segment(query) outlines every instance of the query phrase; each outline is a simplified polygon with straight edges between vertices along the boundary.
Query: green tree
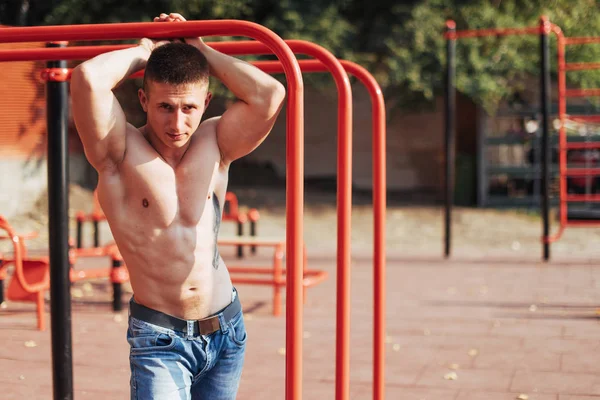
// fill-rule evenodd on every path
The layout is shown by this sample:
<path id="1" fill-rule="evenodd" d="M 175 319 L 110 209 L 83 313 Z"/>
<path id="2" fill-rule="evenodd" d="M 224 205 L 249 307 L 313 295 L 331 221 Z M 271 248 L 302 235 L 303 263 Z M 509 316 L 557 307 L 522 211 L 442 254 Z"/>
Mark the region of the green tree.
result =
<path id="1" fill-rule="evenodd" d="M 264 25 L 284 38 L 304 39 L 319 43 L 337 56 L 359 62 L 373 73 L 384 90 L 387 103 L 409 109 L 429 104 L 442 93 L 445 63 L 445 40 L 443 36 L 446 19 L 456 20 L 457 30 L 538 26 L 540 15 L 546 15 L 563 30 L 566 36 L 600 36 L 600 2 L 592 0 L 409 0 L 401 2 L 389 0 L 230 0 L 48 0 L 44 2 L 31 0 L 0 0 L 0 23 L 17 25 L 66 24 L 149 21 L 160 12 L 178 11 L 190 19 L 245 19 Z M 457 42 L 457 88 L 492 112 L 502 100 L 518 95 L 539 73 L 539 39 L 536 35 L 463 39 Z M 566 56 L 569 62 L 600 62 L 600 46 L 570 46 Z M 600 72 L 596 71 L 568 72 L 568 83 L 575 87 L 600 87 Z M 306 82 L 321 87 L 332 82 L 327 76 L 305 77 Z M 556 42 L 552 36 L 551 42 L 553 71 L 556 75 Z"/>
<path id="2" fill-rule="evenodd" d="M 371 68 L 386 91 L 387 97 L 396 100 L 405 107 L 431 101 L 443 88 L 445 61 L 445 42 L 443 35 L 446 20 L 452 19 L 457 23 L 457 30 L 538 26 L 540 15 L 547 15 L 551 21 L 561 27 L 567 36 L 591 36 L 600 34 L 599 4 L 594 0 L 555 0 L 551 2 L 530 0 L 463 1 L 441 0 L 422 0 L 411 6 L 390 4 L 388 20 L 395 18 L 401 22 L 368 37 L 361 47 L 373 61 Z M 493 37 L 459 40 L 457 44 L 457 88 L 492 111 L 502 99 L 507 99 L 519 92 L 532 76 L 539 76 L 539 39 L 537 35 L 527 36 Z M 569 49 L 567 61 L 600 61 L 600 46 L 578 47 Z M 600 77 L 598 72 L 568 73 L 569 83 L 576 86 L 589 87 L 600 87 Z M 552 39 L 552 68 L 556 73 L 556 42 Z M 375 53 L 369 53 L 368 49 L 374 49 Z"/>

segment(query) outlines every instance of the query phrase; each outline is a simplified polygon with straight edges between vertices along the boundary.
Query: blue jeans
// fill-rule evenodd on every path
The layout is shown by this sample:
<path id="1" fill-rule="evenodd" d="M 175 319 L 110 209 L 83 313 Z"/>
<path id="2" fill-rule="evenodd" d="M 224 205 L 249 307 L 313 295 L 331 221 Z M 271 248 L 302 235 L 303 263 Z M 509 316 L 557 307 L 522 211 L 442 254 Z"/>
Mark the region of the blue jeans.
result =
<path id="1" fill-rule="evenodd" d="M 225 322 L 223 315 L 218 313 L 221 329 L 209 335 L 198 334 L 190 336 L 186 333 L 169 329 L 140 320 L 130 316 L 127 338 L 130 345 L 131 391 L 131 399 L 142 400 L 194 400 L 198 399 L 223 400 L 234 400 L 238 390 L 244 359 L 247 336 L 244 323 L 243 312 L 241 311 L 229 321 Z"/>

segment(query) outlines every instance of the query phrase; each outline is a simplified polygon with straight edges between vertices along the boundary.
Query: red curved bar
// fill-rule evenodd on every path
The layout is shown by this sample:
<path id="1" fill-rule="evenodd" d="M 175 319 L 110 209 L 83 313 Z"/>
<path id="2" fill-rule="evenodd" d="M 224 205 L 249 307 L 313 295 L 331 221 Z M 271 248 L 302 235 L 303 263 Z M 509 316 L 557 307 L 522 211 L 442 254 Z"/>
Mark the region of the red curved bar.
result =
<path id="1" fill-rule="evenodd" d="M 283 63 L 288 85 L 288 106 L 286 158 L 287 162 L 286 175 L 287 188 L 286 197 L 286 231 L 287 255 L 291 273 L 287 275 L 288 283 L 286 287 L 287 294 L 286 341 L 286 399 L 302 399 L 302 317 L 303 231 L 303 169 L 304 147 L 303 116 L 303 84 L 299 66 L 294 55 L 282 39 L 263 26 L 246 21 L 230 20 L 194 21 L 158 24 L 150 22 L 146 23 L 89 24 L 66 26 L 15 27 L 0 29 L 0 43 L 31 42 L 100 40 L 140 38 L 174 38 L 196 36 L 214 36 L 219 35 L 246 36 L 263 42 Z"/>
<path id="2" fill-rule="evenodd" d="M 359 79 L 366 87 L 370 95 L 372 103 L 373 167 L 374 245 L 374 327 L 373 344 L 374 348 L 373 385 L 373 399 L 382 400 L 385 394 L 385 298 L 386 289 L 385 285 L 386 273 L 385 244 L 386 185 L 386 116 L 384 97 L 381 89 L 374 77 L 363 67 L 350 61 L 340 60 L 345 70 Z M 327 72 L 326 68 L 321 62 L 314 60 L 299 60 L 302 72 Z M 282 73 L 280 62 L 272 61 L 260 61 L 253 64 L 264 71 L 271 73 Z"/>

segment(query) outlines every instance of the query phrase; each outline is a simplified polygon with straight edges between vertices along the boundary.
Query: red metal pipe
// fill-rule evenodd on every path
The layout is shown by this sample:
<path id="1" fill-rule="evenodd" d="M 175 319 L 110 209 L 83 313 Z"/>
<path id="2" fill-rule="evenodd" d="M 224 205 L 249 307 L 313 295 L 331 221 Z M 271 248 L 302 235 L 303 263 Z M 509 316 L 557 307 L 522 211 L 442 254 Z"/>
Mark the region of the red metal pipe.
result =
<path id="1" fill-rule="evenodd" d="M 600 115 L 569 115 L 569 119 L 576 121 L 589 122 L 600 122 Z"/>
<path id="2" fill-rule="evenodd" d="M 580 220 L 576 221 L 568 221 L 567 226 L 572 227 L 581 227 L 598 226 L 599 222 L 598 220 Z"/>
<path id="3" fill-rule="evenodd" d="M 566 69 L 565 46 L 565 37 L 560 27 L 551 23 L 551 30 L 555 35 L 557 39 L 557 67 L 558 101 L 558 110 L 560 122 L 559 135 L 559 211 L 560 218 L 559 229 L 553 236 L 541 238 L 544 243 L 551 243 L 560 239 L 567 225 L 567 178 L 565 173 L 567 169 L 567 144 L 565 123 L 566 119 L 566 95 L 567 91 L 566 84 Z"/>
<path id="4" fill-rule="evenodd" d="M 589 70 L 600 69 L 600 62 L 582 62 L 580 63 L 567 63 L 565 66 L 565 70 L 568 71 L 574 71 Z"/>
<path id="5" fill-rule="evenodd" d="M 578 168 L 574 169 L 572 168 L 566 170 L 565 175 L 568 176 L 584 177 L 587 176 L 596 176 L 600 175 L 600 168 Z"/>
<path id="6" fill-rule="evenodd" d="M 286 158 L 287 162 L 286 175 L 286 237 L 288 262 L 293 273 L 287 275 L 288 281 L 287 289 L 286 350 L 286 399 L 298 400 L 302 398 L 302 259 L 303 219 L 303 171 L 304 148 L 303 111 L 303 84 L 299 66 L 293 53 L 281 38 L 263 26 L 246 21 L 228 20 L 190 21 L 178 23 L 130 23 L 60 26 L 22 27 L 0 28 L 0 43 L 97 40 L 119 40 L 127 38 L 175 38 L 195 36 L 214 36 L 219 35 L 246 36 L 264 42 L 267 46 L 283 63 L 288 85 L 288 108 Z"/>
<path id="7" fill-rule="evenodd" d="M 579 142 L 575 143 L 567 143 L 566 148 L 568 150 L 573 150 L 594 149 L 600 149 L 600 142 Z"/>
<path id="8" fill-rule="evenodd" d="M 573 194 L 567 196 L 566 201 L 571 202 L 600 202 L 600 195 L 595 194 L 581 195 L 573 195 Z"/>
<path id="9" fill-rule="evenodd" d="M 385 284 L 386 278 L 385 239 L 386 191 L 386 114 L 384 98 L 380 87 L 372 75 L 365 69 L 359 65 L 349 61 L 341 60 L 343 66 L 347 72 L 352 74 L 360 80 L 366 87 L 370 95 L 372 104 L 373 168 L 374 245 L 374 333 L 373 344 L 374 348 L 373 395 L 374 400 L 382 400 L 385 395 L 385 299 L 386 289 Z M 299 64 L 303 72 L 326 72 L 325 67 L 321 62 L 314 60 L 300 60 Z M 266 61 L 252 63 L 267 73 L 281 73 L 281 67 L 278 62 Z"/>
<path id="10" fill-rule="evenodd" d="M 385 105 L 382 91 L 377 82 L 369 72 L 359 65 L 349 61 L 341 60 L 341 64 L 347 72 L 353 74 L 366 86 L 372 100 L 373 146 L 373 180 L 374 228 L 374 360 L 374 399 L 379 400 L 384 399 L 385 373 L 385 270 L 386 266 L 385 257 L 385 223 L 386 201 L 386 128 Z M 302 72 L 328 72 L 327 67 L 319 60 L 298 60 Z M 280 63 L 276 61 L 260 61 L 251 63 L 267 73 L 282 73 L 283 69 Z M 88 48 L 83 50 L 87 53 L 73 53 L 80 57 L 92 57 L 100 53 L 97 51 L 111 51 L 115 49 L 111 46 L 97 46 L 101 49 Z M 230 242 L 220 239 L 219 245 L 238 245 L 237 241 L 233 238 Z M 143 78 L 143 71 L 139 71 L 129 77 L 134 78 Z M 230 47 L 225 50 L 235 50 Z M 278 242 L 274 240 L 273 245 Z M 57 57 L 49 55 L 53 58 Z"/>
<path id="11" fill-rule="evenodd" d="M 600 89 L 595 88 L 593 89 L 574 89 L 566 90 L 565 95 L 567 97 L 585 97 L 600 96 Z"/>
<path id="12" fill-rule="evenodd" d="M 570 45 L 589 44 L 600 43 L 600 37 L 568 37 L 570 38 L 565 38 L 564 44 L 566 45 Z"/>
<path id="13" fill-rule="evenodd" d="M 540 27 L 529 27 L 527 28 L 499 28 L 485 29 L 463 30 L 459 30 L 449 34 L 445 32 L 444 37 L 447 39 L 455 39 L 470 38 L 492 36 L 500 36 L 521 35 L 534 34 L 536 35 L 540 33 Z"/>
<path id="14" fill-rule="evenodd" d="M 348 61 L 341 61 L 347 71 L 353 74 L 366 85 L 372 99 L 373 107 L 373 164 L 374 184 L 373 188 L 374 216 L 374 272 L 375 278 L 374 283 L 375 309 L 374 318 L 375 322 L 374 339 L 374 399 L 383 399 L 384 393 L 385 317 L 385 212 L 386 206 L 385 167 L 386 161 L 385 140 L 386 128 L 384 99 L 380 87 L 370 73 L 360 66 Z M 62 49 L 53 49 L 52 53 L 43 49 L 35 55 L 40 59 L 86 59 L 105 52 L 131 47 L 130 45 L 119 45 L 115 46 L 84 46 Z M 264 46 L 256 42 L 207 42 L 210 46 L 222 52 L 239 55 L 247 54 L 251 51 L 257 54 L 266 50 Z M 311 60 L 300 60 L 300 64 L 303 72 L 327 72 L 322 62 Z M 283 72 L 281 66 L 276 62 L 257 62 L 252 63 L 266 72 L 277 73 Z M 10 56 L 12 62 L 21 59 L 27 54 L 3 54 L 0 49 L 0 59 L 6 59 Z M 143 71 L 139 71 L 131 77 L 143 78 Z M 296 51 L 291 40 L 287 42 Z"/>

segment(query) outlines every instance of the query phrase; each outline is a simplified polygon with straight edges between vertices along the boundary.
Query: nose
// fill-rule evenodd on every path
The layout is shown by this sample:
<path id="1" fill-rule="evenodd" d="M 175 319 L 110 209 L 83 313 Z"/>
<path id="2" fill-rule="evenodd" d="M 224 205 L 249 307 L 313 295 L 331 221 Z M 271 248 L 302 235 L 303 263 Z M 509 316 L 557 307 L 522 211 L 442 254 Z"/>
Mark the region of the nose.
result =
<path id="1" fill-rule="evenodd" d="M 171 122 L 170 127 L 173 132 L 178 133 L 182 133 L 185 131 L 186 121 L 185 122 L 186 117 L 185 113 L 181 110 L 176 110 L 173 114 L 170 122 Z"/>

